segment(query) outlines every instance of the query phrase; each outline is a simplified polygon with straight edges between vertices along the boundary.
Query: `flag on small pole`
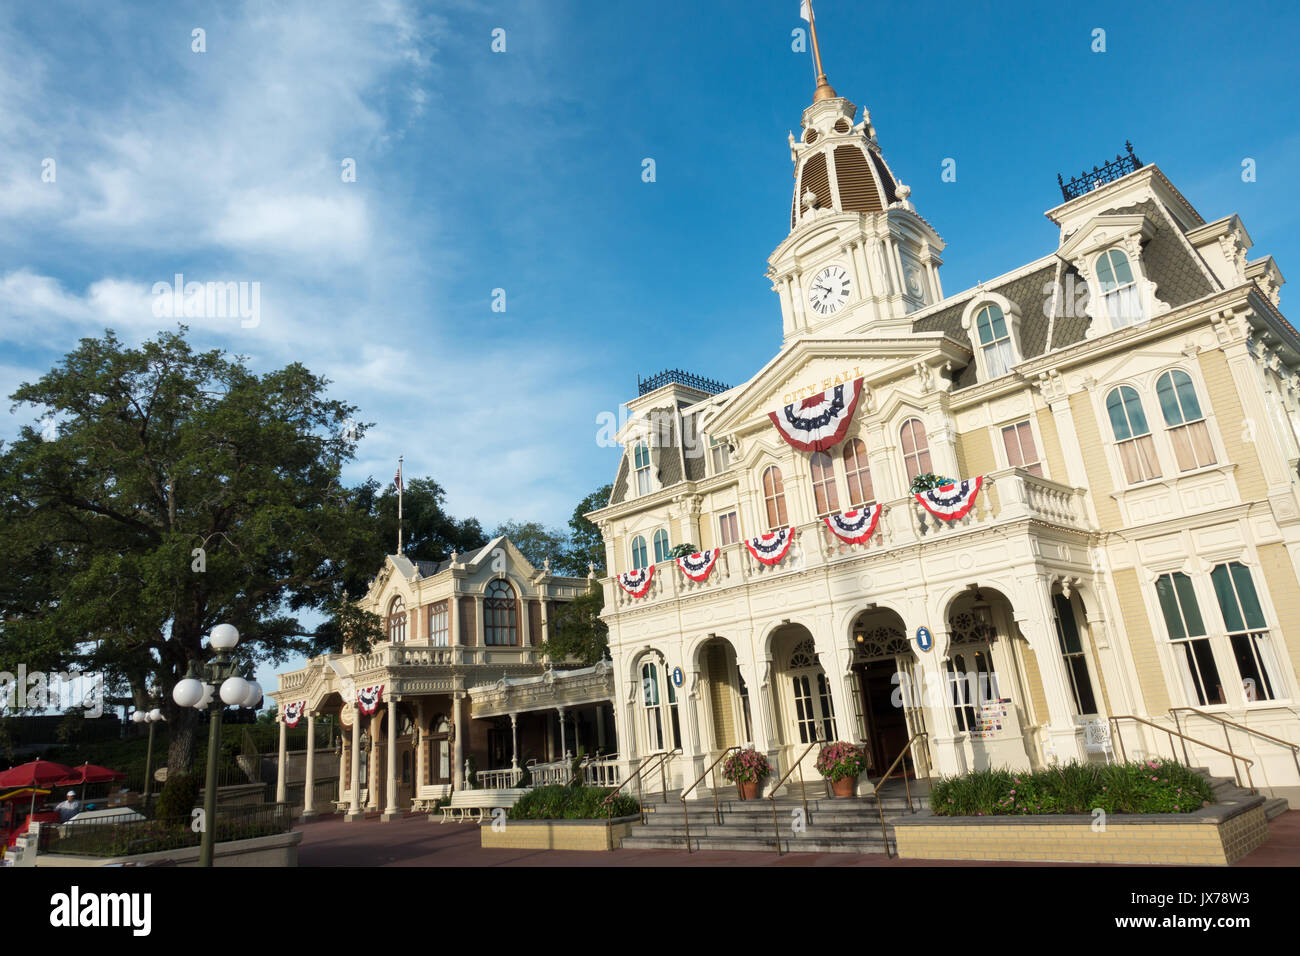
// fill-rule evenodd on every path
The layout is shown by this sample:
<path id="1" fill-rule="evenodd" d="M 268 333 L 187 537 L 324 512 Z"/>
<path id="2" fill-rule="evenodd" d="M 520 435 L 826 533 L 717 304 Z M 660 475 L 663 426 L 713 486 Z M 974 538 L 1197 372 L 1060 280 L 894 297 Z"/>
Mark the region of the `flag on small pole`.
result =
<path id="1" fill-rule="evenodd" d="M 395 478 L 395 486 L 398 493 L 398 543 L 397 554 L 401 555 L 403 553 L 402 540 L 402 524 L 403 512 L 402 508 L 403 490 L 402 471 L 403 461 L 403 457 L 399 455 L 399 463 Z"/>

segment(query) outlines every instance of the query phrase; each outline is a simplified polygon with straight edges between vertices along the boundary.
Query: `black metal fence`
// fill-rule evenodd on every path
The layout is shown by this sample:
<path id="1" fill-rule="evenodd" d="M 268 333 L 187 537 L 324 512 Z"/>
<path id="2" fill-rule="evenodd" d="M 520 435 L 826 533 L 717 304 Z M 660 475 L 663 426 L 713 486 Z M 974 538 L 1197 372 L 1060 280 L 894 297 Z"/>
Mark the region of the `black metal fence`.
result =
<path id="1" fill-rule="evenodd" d="M 1105 163 L 1099 167 L 1095 165 L 1092 172 L 1085 171 L 1066 183 L 1058 173 L 1058 184 L 1066 201 L 1079 197 L 1100 186 L 1142 168 L 1143 164 L 1134 153 L 1131 142 L 1126 142 L 1125 146 L 1127 155 L 1118 154 L 1114 160 Z"/>
<path id="2" fill-rule="evenodd" d="M 202 816 L 165 820 L 145 817 L 136 812 L 124 811 L 90 820 L 41 825 L 39 844 L 41 853 L 105 857 L 124 856 L 195 847 L 200 844 L 202 836 Z M 219 843 L 285 833 L 292 828 L 292 814 L 288 804 L 265 804 L 218 809 L 213 825 L 215 842 Z"/>

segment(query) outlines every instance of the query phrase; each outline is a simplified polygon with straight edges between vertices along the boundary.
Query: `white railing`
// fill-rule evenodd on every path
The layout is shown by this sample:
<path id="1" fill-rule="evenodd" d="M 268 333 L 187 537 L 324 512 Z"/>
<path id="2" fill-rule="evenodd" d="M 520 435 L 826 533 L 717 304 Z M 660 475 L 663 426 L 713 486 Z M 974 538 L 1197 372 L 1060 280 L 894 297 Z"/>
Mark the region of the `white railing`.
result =
<path id="1" fill-rule="evenodd" d="M 555 761 L 545 764 L 536 764 L 530 765 L 531 781 L 531 787 L 538 787 L 556 785 L 566 785 L 570 782 L 571 770 L 571 763 L 567 761 Z"/>
<path id="2" fill-rule="evenodd" d="M 523 773 L 522 769 L 505 769 L 499 770 L 478 771 L 476 775 L 481 789 L 497 790 L 514 788 L 518 783 Z"/>
<path id="3" fill-rule="evenodd" d="M 606 788 L 617 787 L 621 782 L 621 770 L 618 754 L 606 755 L 591 759 L 582 765 L 583 785 Z"/>
<path id="4" fill-rule="evenodd" d="M 648 593 L 638 600 L 625 592 L 612 578 L 606 580 L 612 591 L 612 603 L 617 610 L 631 609 L 703 593 L 756 583 L 788 573 L 886 553 L 892 550 L 959 536 L 987 527 L 1031 520 L 1088 531 L 1084 491 L 1041 478 L 1017 468 L 1006 468 L 985 476 L 983 486 L 970 513 L 955 521 L 944 521 L 929 513 L 912 494 L 884 502 L 884 510 L 872 539 L 864 544 L 846 544 L 828 535 L 821 519 L 796 526 L 796 537 L 784 559 L 777 565 L 763 565 L 749 554 L 743 542 L 723 547 L 708 580 L 696 583 L 686 578 L 671 560 L 657 563 Z"/>

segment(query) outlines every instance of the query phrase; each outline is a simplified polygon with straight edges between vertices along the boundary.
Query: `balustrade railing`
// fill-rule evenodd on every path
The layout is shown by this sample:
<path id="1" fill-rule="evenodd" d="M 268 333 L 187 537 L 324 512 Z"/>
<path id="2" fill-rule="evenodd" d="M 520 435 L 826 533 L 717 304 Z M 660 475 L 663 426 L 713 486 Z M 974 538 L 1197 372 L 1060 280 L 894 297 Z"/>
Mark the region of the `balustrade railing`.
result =
<path id="1" fill-rule="evenodd" d="M 956 521 L 946 521 L 931 514 L 912 494 L 887 501 L 873 537 L 865 544 L 847 544 L 828 534 L 822 518 L 796 525 L 796 536 L 785 558 L 778 565 L 765 565 L 755 560 L 742 542 L 722 547 L 714 569 L 704 582 L 694 582 L 685 577 L 670 559 L 657 564 L 648 592 L 641 598 L 632 597 L 611 580 L 614 606 L 623 610 L 759 582 L 785 574 L 960 535 L 994 525 L 1030 520 L 1088 531 L 1088 518 L 1081 490 L 1030 474 L 1020 468 L 1007 468 L 985 475 L 983 486 L 970 512 Z"/>

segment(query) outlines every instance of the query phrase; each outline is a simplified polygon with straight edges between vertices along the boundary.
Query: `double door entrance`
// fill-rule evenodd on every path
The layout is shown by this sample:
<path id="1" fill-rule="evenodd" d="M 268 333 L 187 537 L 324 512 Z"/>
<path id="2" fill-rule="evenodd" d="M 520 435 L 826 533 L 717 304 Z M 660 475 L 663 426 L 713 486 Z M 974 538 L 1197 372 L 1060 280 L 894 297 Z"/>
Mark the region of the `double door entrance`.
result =
<path id="1" fill-rule="evenodd" d="M 914 702 L 909 673 L 897 659 L 880 659 L 856 664 L 854 670 L 863 732 L 872 756 L 871 777 L 880 777 L 905 749 L 912 735 L 925 728 L 919 700 Z M 910 756 L 893 772 L 897 773 L 904 768 L 916 772 Z"/>

